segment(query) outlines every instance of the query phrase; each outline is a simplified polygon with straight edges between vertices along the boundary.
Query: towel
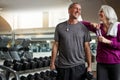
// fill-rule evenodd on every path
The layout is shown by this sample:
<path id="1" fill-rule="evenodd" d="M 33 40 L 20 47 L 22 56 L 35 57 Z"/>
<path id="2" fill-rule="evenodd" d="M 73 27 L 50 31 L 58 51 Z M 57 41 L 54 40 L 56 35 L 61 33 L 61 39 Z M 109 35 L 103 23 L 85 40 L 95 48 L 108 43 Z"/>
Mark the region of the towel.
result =
<path id="1" fill-rule="evenodd" d="M 116 22 L 112 24 L 111 24 L 108 30 L 107 35 L 109 35 L 115 37 L 117 36 L 118 27 L 117 27 L 120 22 Z"/>

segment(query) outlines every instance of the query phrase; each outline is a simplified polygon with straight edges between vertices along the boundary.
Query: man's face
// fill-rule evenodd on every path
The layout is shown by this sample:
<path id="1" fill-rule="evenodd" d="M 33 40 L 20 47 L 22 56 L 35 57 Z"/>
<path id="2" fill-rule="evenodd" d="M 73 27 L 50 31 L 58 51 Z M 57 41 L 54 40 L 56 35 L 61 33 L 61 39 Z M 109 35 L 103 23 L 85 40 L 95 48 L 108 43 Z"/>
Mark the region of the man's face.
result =
<path id="1" fill-rule="evenodd" d="M 73 7 L 72 6 L 69 10 L 69 14 L 70 18 L 74 19 L 78 19 L 78 18 L 81 14 L 81 6 L 78 4 L 74 4 Z"/>

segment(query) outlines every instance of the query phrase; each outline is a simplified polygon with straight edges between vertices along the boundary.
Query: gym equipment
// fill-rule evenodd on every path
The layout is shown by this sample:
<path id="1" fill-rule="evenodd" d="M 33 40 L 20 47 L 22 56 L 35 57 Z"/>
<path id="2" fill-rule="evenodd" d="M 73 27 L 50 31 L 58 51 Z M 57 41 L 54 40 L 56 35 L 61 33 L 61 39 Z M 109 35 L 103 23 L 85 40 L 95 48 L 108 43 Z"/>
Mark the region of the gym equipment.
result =
<path id="1" fill-rule="evenodd" d="M 50 76 L 52 77 L 56 77 L 57 75 L 57 70 L 53 70 L 51 71 L 50 72 Z"/>
<path id="2" fill-rule="evenodd" d="M 30 73 L 27 77 L 28 80 L 35 80 L 35 76 L 31 74 Z"/>
<path id="3" fill-rule="evenodd" d="M 13 69 L 17 71 L 21 71 L 22 69 L 23 64 L 19 62 L 21 61 L 18 60 L 13 60 Z"/>
<path id="4" fill-rule="evenodd" d="M 8 43 L 12 40 L 9 38 L 4 36 L 0 36 L 0 59 L 7 59 L 12 60 L 12 58 L 9 53 L 9 48 L 7 47 Z"/>
<path id="5" fill-rule="evenodd" d="M 30 69 L 35 69 L 37 66 L 37 62 L 36 62 L 32 59 L 28 59 L 27 61 L 30 65 Z"/>
<path id="6" fill-rule="evenodd" d="M 0 79 L 3 80 L 9 80 L 10 78 L 10 74 L 12 73 L 15 78 L 15 80 L 20 80 L 19 75 L 17 72 L 10 68 L 2 65 L 0 65 L 0 69 L 2 69 L 0 72 Z"/>
<path id="7" fill-rule="evenodd" d="M 5 60 L 3 63 L 3 65 L 8 67 L 12 68 L 13 64 L 11 60 Z"/>
<path id="8" fill-rule="evenodd" d="M 23 76 L 22 77 L 21 75 L 20 80 L 28 80 L 27 77 Z"/>
<path id="9" fill-rule="evenodd" d="M 32 57 L 32 53 L 29 52 L 29 48 L 30 40 L 28 39 L 16 39 L 15 42 L 15 44 L 11 46 L 9 50 L 10 56 L 11 56 L 13 60 L 21 60 L 22 58 L 25 59 L 32 59 L 33 55 Z"/>
<path id="10" fill-rule="evenodd" d="M 43 66 L 43 62 L 40 60 L 38 59 L 40 58 L 35 58 L 33 59 L 37 64 L 36 68 L 41 68 Z"/>
<path id="11" fill-rule="evenodd" d="M 96 78 L 94 78 L 93 73 L 92 71 L 87 71 L 87 67 L 86 70 L 85 76 L 87 80 L 96 80 Z"/>
<path id="12" fill-rule="evenodd" d="M 16 43 L 14 47 L 15 49 L 18 53 L 20 57 L 20 58 L 27 59 L 32 59 L 33 57 L 32 53 L 29 52 L 30 39 L 23 39 L 19 38 L 15 40 L 15 44 Z"/>
<path id="13" fill-rule="evenodd" d="M 89 71 L 87 72 L 86 73 L 86 78 L 89 80 L 93 79 L 93 73 Z"/>
<path id="14" fill-rule="evenodd" d="M 41 78 L 39 73 L 35 73 L 34 75 L 34 79 L 37 80 L 43 80 L 45 79 Z"/>
<path id="15" fill-rule="evenodd" d="M 39 60 L 43 62 L 42 67 L 46 67 L 50 65 L 50 61 L 49 57 L 40 57 Z"/>
<path id="16" fill-rule="evenodd" d="M 29 70 L 30 68 L 30 63 L 26 61 L 28 60 L 25 59 L 21 59 L 21 61 L 20 61 L 22 65 L 22 70 Z"/>

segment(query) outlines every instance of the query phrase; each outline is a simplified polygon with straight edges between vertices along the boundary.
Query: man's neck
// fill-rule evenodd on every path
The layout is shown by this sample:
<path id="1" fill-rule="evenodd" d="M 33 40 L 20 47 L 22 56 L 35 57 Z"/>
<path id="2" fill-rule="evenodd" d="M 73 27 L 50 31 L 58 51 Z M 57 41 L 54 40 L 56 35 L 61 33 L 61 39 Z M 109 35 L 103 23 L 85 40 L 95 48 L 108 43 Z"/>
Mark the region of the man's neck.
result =
<path id="1" fill-rule="evenodd" d="M 76 19 L 69 19 L 68 22 L 68 24 L 77 24 L 78 22 L 78 20 Z"/>

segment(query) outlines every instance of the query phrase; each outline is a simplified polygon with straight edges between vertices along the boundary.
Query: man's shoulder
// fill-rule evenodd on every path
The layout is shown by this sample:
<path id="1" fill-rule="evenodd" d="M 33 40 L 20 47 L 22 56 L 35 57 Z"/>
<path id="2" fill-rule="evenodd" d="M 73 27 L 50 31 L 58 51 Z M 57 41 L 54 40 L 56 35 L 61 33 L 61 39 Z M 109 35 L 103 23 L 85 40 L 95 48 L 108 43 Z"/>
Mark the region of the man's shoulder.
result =
<path id="1" fill-rule="evenodd" d="M 61 22 L 57 25 L 65 24 L 68 22 L 66 21 L 62 21 L 64 22 Z"/>
<path id="2" fill-rule="evenodd" d="M 64 26 L 67 24 L 67 21 L 63 21 L 65 22 L 60 22 L 57 26 L 57 27 Z"/>

